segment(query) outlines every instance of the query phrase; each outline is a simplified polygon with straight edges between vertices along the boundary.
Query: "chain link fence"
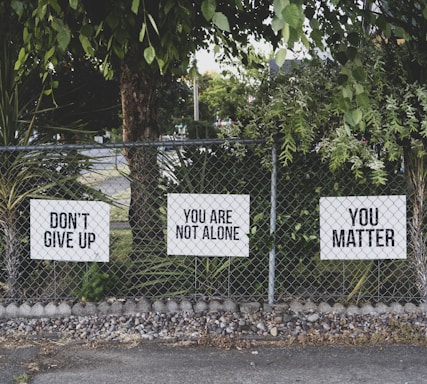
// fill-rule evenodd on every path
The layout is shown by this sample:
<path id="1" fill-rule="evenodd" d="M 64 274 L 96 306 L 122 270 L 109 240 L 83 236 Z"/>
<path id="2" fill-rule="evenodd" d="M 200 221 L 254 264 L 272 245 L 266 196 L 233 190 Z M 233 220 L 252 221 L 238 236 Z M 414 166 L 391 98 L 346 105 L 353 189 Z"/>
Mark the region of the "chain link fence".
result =
<path id="1" fill-rule="evenodd" d="M 279 301 L 304 298 L 320 301 L 360 302 L 365 301 L 417 301 L 419 297 L 414 283 L 415 275 L 409 256 L 406 260 L 406 223 L 402 208 L 402 200 L 381 201 L 380 208 L 370 201 L 356 204 L 334 200 L 321 199 L 342 196 L 406 196 L 405 175 L 399 164 L 390 165 L 388 184 L 379 188 L 366 181 L 356 183 L 349 169 L 332 172 L 315 151 L 305 155 L 296 154 L 292 164 L 285 166 L 277 159 L 278 147 L 261 140 L 143 142 L 130 145 L 72 145 L 11 148 L 0 148 L 1 165 L 0 300 L 7 301 L 87 300 L 98 301 L 107 298 L 176 298 L 225 297 L 237 300 Z M 332 250 L 320 242 L 320 215 L 330 226 Z M 384 254 L 354 257 L 350 250 L 365 246 L 384 249 Z M 400 223 L 405 229 L 404 234 L 392 226 Z M 347 215 L 347 227 L 339 221 Z M 398 243 L 401 247 L 396 255 L 393 250 Z"/>

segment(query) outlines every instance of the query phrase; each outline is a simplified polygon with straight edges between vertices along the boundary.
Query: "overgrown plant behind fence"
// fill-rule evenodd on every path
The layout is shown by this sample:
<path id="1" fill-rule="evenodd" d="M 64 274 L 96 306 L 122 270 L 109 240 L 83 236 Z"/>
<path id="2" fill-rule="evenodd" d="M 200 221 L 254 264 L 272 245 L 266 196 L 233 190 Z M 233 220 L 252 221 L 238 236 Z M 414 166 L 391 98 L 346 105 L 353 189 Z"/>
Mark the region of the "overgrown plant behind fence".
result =
<path id="1" fill-rule="evenodd" d="M 333 173 L 316 152 L 296 155 L 293 163 L 285 167 L 278 162 L 270 145 L 261 140 L 212 140 L 108 145 L 82 145 L 0 148 L 0 157 L 12 153 L 23 158 L 22 167 L 2 168 L 0 187 L 5 192 L 13 180 L 27 180 L 13 197 L 1 194 L 0 265 L 0 298 L 4 301 L 86 300 L 97 301 L 107 298 L 146 298 L 150 299 L 215 297 L 248 300 L 280 301 L 295 298 L 342 302 L 415 301 L 420 299 L 415 283 L 415 272 L 409 254 L 396 258 L 367 257 L 356 259 L 351 256 L 333 259 L 321 258 L 319 218 L 319 200 L 324 197 L 355 196 L 406 196 L 405 172 L 390 164 L 389 181 L 384 187 L 373 186 L 366 180 L 356 182 L 347 168 Z M 37 153 L 37 169 L 49 170 L 51 179 L 56 173 L 64 179 L 60 187 L 35 175 L 33 165 L 27 169 L 24 162 Z M 141 171 L 150 170 L 147 180 L 129 173 L 125 156 L 130 150 L 141 163 Z M 355 234 L 361 237 L 362 230 L 382 236 L 380 213 Z M 358 237 L 352 240 L 345 236 L 349 248 L 360 246 Z M 149 196 L 143 190 L 148 178 L 152 184 Z M 386 254 L 392 245 L 376 241 Z M 147 159 L 155 163 L 147 165 Z"/>

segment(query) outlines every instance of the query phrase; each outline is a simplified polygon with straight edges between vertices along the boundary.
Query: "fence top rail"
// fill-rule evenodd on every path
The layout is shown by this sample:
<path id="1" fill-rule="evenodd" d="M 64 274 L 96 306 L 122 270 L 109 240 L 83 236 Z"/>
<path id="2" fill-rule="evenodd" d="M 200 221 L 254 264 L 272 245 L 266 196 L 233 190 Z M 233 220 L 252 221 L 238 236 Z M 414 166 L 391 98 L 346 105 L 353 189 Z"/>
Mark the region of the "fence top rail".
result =
<path id="1" fill-rule="evenodd" d="M 156 147 L 158 148 L 168 146 L 181 147 L 179 146 L 210 145 L 233 144 L 237 143 L 242 144 L 261 144 L 267 141 L 264 139 L 248 139 L 230 138 L 228 139 L 198 139 L 180 140 L 158 141 L 131 142 L 115 143 L 107 143 L 103 144 L 97 143 L 75 144 L 53 144 L 17 146 L 0 146 L 0 152 L 10 152 L 19 151 L 23 152 L 41 150 L 46 151 L 75 150 L 84 150 L 101 148 L 116 149 L 135 147 Z"/>

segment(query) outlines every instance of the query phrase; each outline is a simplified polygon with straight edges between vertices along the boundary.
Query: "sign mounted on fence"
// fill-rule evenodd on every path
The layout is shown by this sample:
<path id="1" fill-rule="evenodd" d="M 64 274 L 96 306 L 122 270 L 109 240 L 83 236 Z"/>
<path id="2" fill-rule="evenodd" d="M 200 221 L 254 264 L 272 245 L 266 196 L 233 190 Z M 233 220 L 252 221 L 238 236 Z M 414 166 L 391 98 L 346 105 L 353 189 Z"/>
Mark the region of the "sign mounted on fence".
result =
<path id="1" fill-rule="evenodd" d="M 109 237 L 110 207 L 107 203 L 94 201 L 56 200 L 43 200 L 35 199 L 30 201 L 30 241 L 31 259 L 86 262 L 109 262 Z"/>
<path id="2" fill-rule="evenodd" d="M 249 239 L 248 239 L 250 216 L 250 195 L 210 194 L 168 194 L 167 201 L 168 212 L 167 235 L 167 251 L 169 255 L 249 257 Z"/>
<path id="3" fill-rule="evenodd" d="M 326 197 L 320 198 L 320 260 L 364 260 L 387 259 L 406 259 L 407 251 L 406 244 L 406 196 L 393 195 L 391 196 L 361 196 L 339 197 Z"/>

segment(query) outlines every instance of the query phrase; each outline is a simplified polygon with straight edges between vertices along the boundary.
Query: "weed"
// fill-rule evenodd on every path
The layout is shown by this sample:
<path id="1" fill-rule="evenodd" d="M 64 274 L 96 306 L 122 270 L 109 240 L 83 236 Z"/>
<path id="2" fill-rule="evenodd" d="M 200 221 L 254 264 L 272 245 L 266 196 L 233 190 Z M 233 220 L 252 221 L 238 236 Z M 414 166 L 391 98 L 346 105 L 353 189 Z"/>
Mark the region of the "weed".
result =
<path id="1" fill-rule="evenodd" d="M 13 381 L 17 384 L 24 384 L 29 383 L 29 376 L 26 374 L 23 374 L 19 375 L 13 376 Z"/>

